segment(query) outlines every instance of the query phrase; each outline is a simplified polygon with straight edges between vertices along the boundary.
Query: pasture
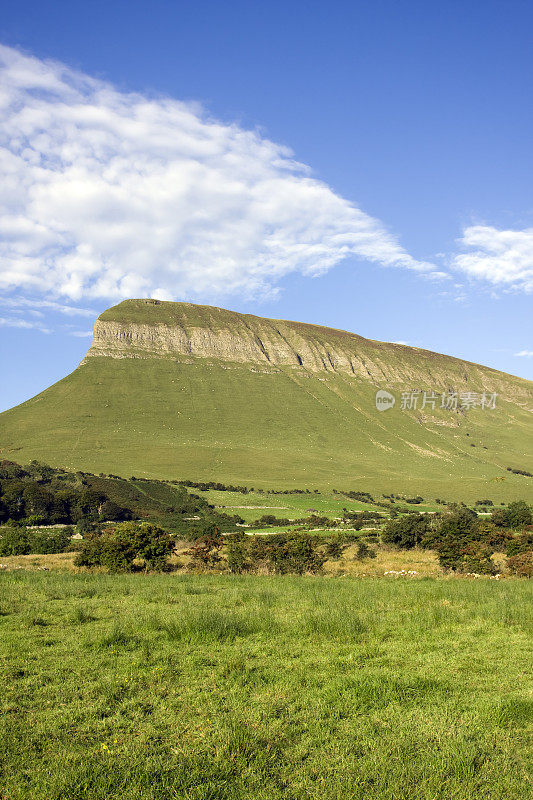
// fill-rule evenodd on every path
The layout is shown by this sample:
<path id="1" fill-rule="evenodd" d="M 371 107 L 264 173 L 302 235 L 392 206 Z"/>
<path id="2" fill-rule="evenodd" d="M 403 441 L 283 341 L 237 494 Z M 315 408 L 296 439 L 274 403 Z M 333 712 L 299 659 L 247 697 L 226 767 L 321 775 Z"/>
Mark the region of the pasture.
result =
<path id="1" fill-rule="evenodd" d="M 0 791 L 1 800 L 90 800 L 186 798 L 190 800 L 276 799 L 455 800 L 523 799 L 528 796 L 532 624 L 531 581 L 519 580 L 314 578 L 174 574 L 161 576 L 49 573 L 19 570 L 0 574 L 0 662 L 1 666 Z"/>

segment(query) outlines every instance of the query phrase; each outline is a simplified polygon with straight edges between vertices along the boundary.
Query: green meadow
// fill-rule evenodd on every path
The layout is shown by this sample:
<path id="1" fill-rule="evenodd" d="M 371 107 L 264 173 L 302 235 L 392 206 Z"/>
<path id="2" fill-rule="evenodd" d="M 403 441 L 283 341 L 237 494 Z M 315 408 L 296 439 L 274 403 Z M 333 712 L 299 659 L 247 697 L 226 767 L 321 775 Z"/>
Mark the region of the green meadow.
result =
<path id="1" fill-rule="evenodd" d="M 375 408 L 376 387 L 362 378 L 326 373 L 325 377 L 281 367 L 273 374 L 261 374 L 248 365 L 220 363 L 211 359 L 133 358 L 118 359 L 94 356 L 67 377 L 29 401 L 0 415 L 0 457 L 25 464 L 34 459 L 70 470 L 169 480 L 217 481 L 266 489 L 290 488 L 368 491 L 377 498 L 382 492 L 470 502 L 485 498 L 508 502 L 531 494 L 531 478 L 507 471 L 508 466 L 530 471 L 531 427 L 526 402 L 516 405 L 514 395 L 525 383 L 510 377 L 509 399 L 502 395 L 494 411 L 475 409 L 457 415 L 438 409 L 430 417 L 396 407 L 380 415 Z"/>
<path id="2" fill-rule="evenodd" d="M 91 800 L 242 799 L 489 800 L 530 796 L 532 583 L 526 580 L 297 578 L 247 576 L 78 574 L 13 571 L 0 574 L 0 797 L 4 800 Z"/>

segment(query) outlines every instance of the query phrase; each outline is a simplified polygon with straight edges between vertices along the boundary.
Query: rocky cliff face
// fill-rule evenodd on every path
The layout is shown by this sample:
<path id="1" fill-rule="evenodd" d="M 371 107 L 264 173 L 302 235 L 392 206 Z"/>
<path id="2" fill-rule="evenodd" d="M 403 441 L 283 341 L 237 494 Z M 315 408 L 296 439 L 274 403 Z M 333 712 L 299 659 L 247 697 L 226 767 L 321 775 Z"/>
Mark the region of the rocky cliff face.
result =
<path id="1" fill-rule="evenodd" d="M 518 396 L 527 397 L 530 392 L 528 383 L 488 368 L 421 349 L 369 340 L 352 333 L 301 323 L 267 319 L 211 307 L 149 300 L 124 301 L 103 313 L 95 323 L 93 343 L 85 358 L 103 356 L 112 358 L 187 357 L 254 365 L 269 369 L 287 368 L 314 373 L 333 373 L 366 379 L 374 383 L 408 384 L 413 388 L 417 385 L 439 388 L 455 388 L 508 393 L 510 380 Z"/>

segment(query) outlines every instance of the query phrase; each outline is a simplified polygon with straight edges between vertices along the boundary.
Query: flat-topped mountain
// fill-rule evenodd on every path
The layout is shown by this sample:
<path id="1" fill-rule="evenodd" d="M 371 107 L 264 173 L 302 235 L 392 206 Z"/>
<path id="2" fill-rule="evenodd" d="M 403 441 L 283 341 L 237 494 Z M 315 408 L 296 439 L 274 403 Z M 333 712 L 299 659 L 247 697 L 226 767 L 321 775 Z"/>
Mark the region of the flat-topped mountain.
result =
<path id="1" fill-rule="evenodd" d="M 72 374 L 29 401 L 0 415 L 0 456 L 20 461 L 36 458 L 72 469 L 174 479 L 213 480 L 276 488 L 296 486 L 349 488 L 469 499 L 524 496 L 530 491 L 529 477 L 508 471 L 508 467 L 531 473 L 533 385 L 528 381 L 465 361 L 416 348 L 369 340 L 355 334 L 305 323 L 267 319 L 208 306 L 152 300 L 128 300 L 108 309 L 96 320 L 92 345 L 82 363 Z M 395 395 L 395 405 L 384 412 L 376 410 L 376 390 L 384 389 Z"/>
<path id="2" fill-rule="evenodd" d="M 471 388 L 475 385 L 491 391 L 513 384 L 522 396 L 532 391 L 528 383 L 492 369 L 422 349 L 370 340 L 353 333 L 306 323 L 268 319 L 209 306 L 153 300 L 127 300 L 105 311 L 95 322 L 93 342 L 87 356 L 130 357 L 166 357 L 174 355 L 250 364 L 266 367 L 292 367 L 314 373 L 344 374 L 378 382 L 408 383 L 418 379 L 433 387 L 447 388 L 452 385 Z"/>

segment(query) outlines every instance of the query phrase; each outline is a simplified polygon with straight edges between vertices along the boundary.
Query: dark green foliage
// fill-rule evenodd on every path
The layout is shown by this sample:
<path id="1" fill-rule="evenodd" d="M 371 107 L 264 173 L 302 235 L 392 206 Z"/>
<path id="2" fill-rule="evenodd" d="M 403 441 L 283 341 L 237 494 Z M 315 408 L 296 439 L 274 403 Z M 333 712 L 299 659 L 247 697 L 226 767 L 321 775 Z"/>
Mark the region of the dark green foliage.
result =
<path id="1" fill-rule="evenodd" d="M 252 563 L 249 554 L 249 549 L 245 541 L 237 541 L 229 543 L 226 550 L 227 563 L 229 571 L 235 574 L 240 574 L 250 572 L 252 567 Z"/>
<path id="2" fill-rule="evenodd" d="M 338 560 L 342 557 L 345 550 L 348 545 L 346 541 L 338 536 L 333 536 L 327 540 L 325 544 L 325 554 L 329 560 Z"/>
<path id="3" fill-rule="evenodd" d="M 100 508 L 99 515 L 102 521 L 121 521 L 131 519 L 131 511 L 120 506 L 112 500 L 105 500 Z"/>
<path id="4" fill-rule="evenodd" d="M 512 537 L 507 546 L 506 553 L 508 557 L 513 557 L 516 555 L 524 553 L 533 550 L 533 531 L 531 528 L 516 536 Z"/>
<path id="5" fill-rule="evenodd" d="M 533 521 L 532 509 L 525 501 L 521 500 L 510 503 L 507 508 L 507 513 L 508 523 L 511 528 L 517 528 L 528 525 L 532 525 Z"/>
<path id="6" fill-rule="evenodd" d="M 494 545 L 489 544 L 487 532 L 479 522 L 475 513 L 466 508 L 458 508 L 443 517 L 433 537 L 433 543 L 437 551 L 441 567 L 447 571 L 452 571 L 464 573 L 492 574 L 497 571 L 491 556 L 495 549 Z"/>
<path id="7" fill-rule="evenodd" d="M 526 470 L 513 468 L 511 467 L 507 467 L 507 471 L 511 472 L 515 474 L 524 476 L 529 477 L 533 477 L 532 473 Z"/>
<path id="8" fill-rule="evenodd" d="M 272 526 L 282 526 L 290 524 L 290 520 L 286 518 L 279 518 L 272 514 L 265 514 L 253 522 L 252 525 L 257 527 Z"/>
<path id="9" fill-rule="evenodd" d="M 196 525 L 190 518 L 195 517 L 200 519 L 200 526 L 215 523 L 224 531 L 234 530 L 241 517 L 220 514 L 202 498 L 189 494 L 183 486 L 161 481 L 136 478 L 133 482 L 114 475 L 94 475 L 84 472 L 70 473 L 34 462 L 24 468 L 9 461 L 0 462 L 0 522 L 21 521 L 27 524 L 79 524 L 84 520 L 91 524 L 101 521 L 122 521 L 138 518 L 160 524 L 167 529 L 187 536 Z"/>
<path id="10" fill-rule="evenodd" d="M 37 554 L 48 554 L 65 552 L 69 547 L 71 543 L 71 536 L 73 532 L 73 528 L 69 526 L 62 528 L 45 530 L 39 529 L 28 532 L 28 537 L 30 548 L 30 553 Z"/>
<path id="11" fill-rule="evenodd" d="M 49 554 L 65 552 L 70 546 L 73 529 L 69 527 L 54 529 L 29 529 L 25 527 L 3 526 L 0 530 L 0 556 L 36 554 Z"/>
<path id="12" fill-rule="evenodd" d="M 384 529 L 382 538 L 384 543 L 393 545 L 402 549 L 411 549 L 422 544 L 429 529 L 429 520 L 428 516 L 417 513 L 413 513 L 401 518 L 387 523 Z"/>
<path id="13" fill-rule="evenodd" d="M 474 542 L 466 543 L 460 539 L 455 540 L 450 536 L 446 540 L 442 541 L 438 548 L 439 563 L 444 570 L 464 573 L 487 574 L 495 574 L 497 570 L 494 563 L 491 558 L 492 552 L 492 548 L 479 542 Z"/>
<path id="14" fill-rule="evenodd" d="M 377 557 L 376 551 L 371 548 L 364 542 L 360 541 L 358 544 L 357 550 L 355 556 L 356 560 L 364 560 L 368 558 L 372 559 Z"/>
<path id="15" fill-rule="evenodd" d="M 30 549 L 29 540 L 25 529 L 5 526 L 0 529 L 0 556 L 24 555 L 30 553 Z"/>
<path id="16" fill-rule="evenodd" d="M 533 515 L 531 507 L 525 501 L 521 500 L 510 503 L 507 508 L 497 509 L 492 512 L 491 519 L 494 524 L 501 527 L 519 528 L 533 523 Z"/>
<path id="17" fill-rule="evenodd" d="M 135 552 L 130 541 L 126 538 L 121 537 L 115 531 L 99 532 L 88 533 L 74 562 L 77 566 L 94 567 L 104 567 L 111 572 L 126 572 L 132 570 L 135 557 Z"/>
<path id="18" fill-rule="evenodd" d="M 173 538 L 159 527 L 151 524 L 139 524 L 132 522 L 124 522 L 103 531 L 90 532 L 85 538 L 75 561 L 77 566 L 95 567 L 99 566 L 107 568 L 110 572 L 125 572 L 132 571 L 136 559 L 141 560 L 146 570 L 161 570 L 165 568 L 168 557 L 172 551 L 174 545 Z"/>
<path id="19" fill-rule="evenodd" d="M 326 554 L 319 539 L 306 533 L 281 533 L 270 536 L 252 537 L 249 551 L 253 569 L 261 569 L 277 574 L 293 574 L 318 573 L 327 559 Z"/>

